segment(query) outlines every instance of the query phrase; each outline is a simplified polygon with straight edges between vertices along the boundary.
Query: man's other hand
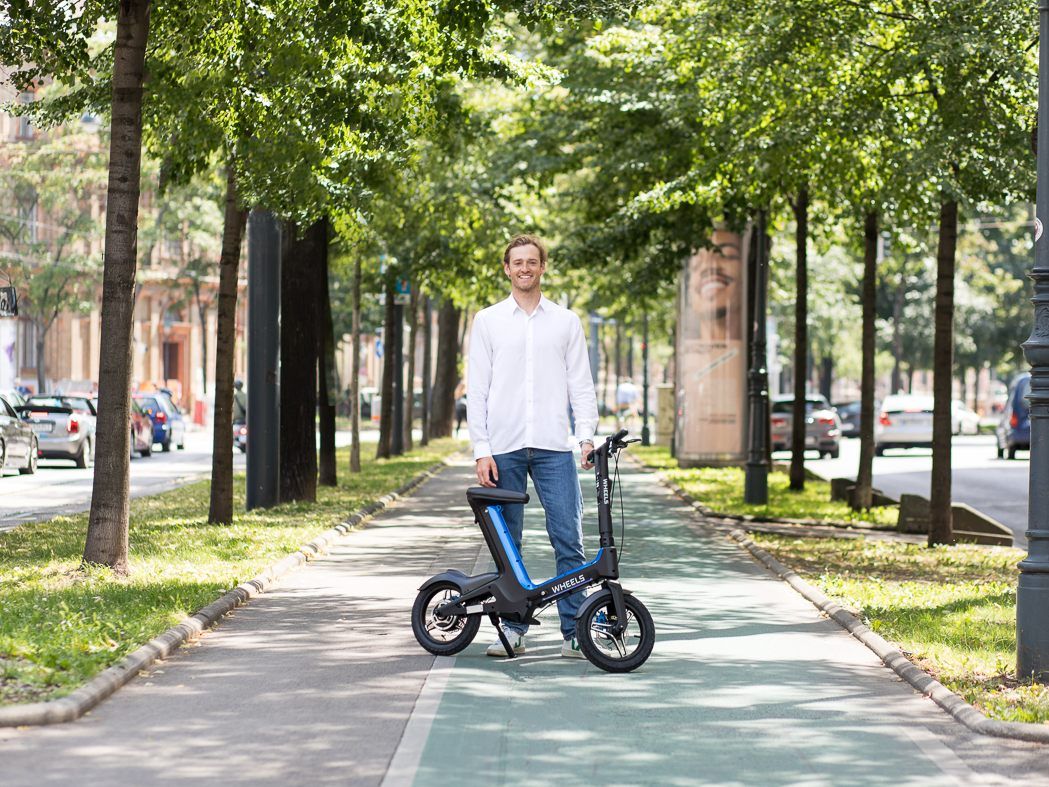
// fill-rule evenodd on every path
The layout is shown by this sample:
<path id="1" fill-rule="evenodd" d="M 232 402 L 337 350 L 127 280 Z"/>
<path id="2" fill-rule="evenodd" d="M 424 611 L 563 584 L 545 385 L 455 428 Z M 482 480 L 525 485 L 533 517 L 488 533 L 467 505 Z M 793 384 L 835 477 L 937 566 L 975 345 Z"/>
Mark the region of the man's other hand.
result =
<path id="1" fill-rule="evenodd" d="M 594 445 L 588 441 L 581 444 L 581 468 L 585 470 L 592 469 L 594 465 L 591 460 L 591 456 L 594 450 Z"/>
<path id="2" fill-rule="evenodd" d="M 480 458 L 476 460 L 476 471 L 478 482 L 484 487 L 493 488 L 497 486 L 498 476 L 498 469 L 493 457 L 489 456 Z"/>

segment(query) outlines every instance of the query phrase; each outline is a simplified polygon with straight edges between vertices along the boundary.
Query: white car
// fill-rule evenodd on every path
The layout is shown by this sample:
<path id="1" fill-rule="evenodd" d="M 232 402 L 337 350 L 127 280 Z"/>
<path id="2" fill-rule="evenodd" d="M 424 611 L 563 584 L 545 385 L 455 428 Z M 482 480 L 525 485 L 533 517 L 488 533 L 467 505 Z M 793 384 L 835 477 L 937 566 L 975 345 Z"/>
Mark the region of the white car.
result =
<path id="1" fill-rule="evenodd" d="M 979 433 L 980 416 L 974 411 L 967 407 L 963 401 L 959 400 L 952 400 L 952 432 L 955 436 L 964 434 L 975 435 Z"/>
<path id="2" fill-rule="evenodd" d="M 887 448 L 931 447 L 933 434 L 933 396 L 900 394 L 887 396 L 883 401 L 875 427 L 875 455 L 882 456 Z"/>

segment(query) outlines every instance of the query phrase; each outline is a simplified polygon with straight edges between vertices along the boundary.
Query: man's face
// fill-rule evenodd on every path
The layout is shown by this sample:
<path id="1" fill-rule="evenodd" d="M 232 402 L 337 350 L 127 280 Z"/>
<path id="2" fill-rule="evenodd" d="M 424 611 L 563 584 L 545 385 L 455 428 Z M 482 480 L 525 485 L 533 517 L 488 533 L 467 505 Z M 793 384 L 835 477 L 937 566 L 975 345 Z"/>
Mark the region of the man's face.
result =
<path id="1" fill-rule="evenodd" d="M 738 247 L 732 239 L 717 237 L 722 233 L 715 232 L 713 240 L 717 247 L 702 254 L 700 262 L 693 285 L 696 296 L 695 300 L 701 313 L 710 318 L 724 319 L 733 306 L 738 307 L 738 295 L 736 287 L 741 275 L 741 259 Z"/>
<path id="2" fill-rule="evenodd" d="M 540 287 L 540 279 L 545 271 L 545 263 L 541 262 L 540 250 L 535 246 L 530 244 L 516 247 L 510 249 L 509 262 L 504 264 L 504 271 L 510 279 L 514 289 L 524 292 L 529 292 Z"/>

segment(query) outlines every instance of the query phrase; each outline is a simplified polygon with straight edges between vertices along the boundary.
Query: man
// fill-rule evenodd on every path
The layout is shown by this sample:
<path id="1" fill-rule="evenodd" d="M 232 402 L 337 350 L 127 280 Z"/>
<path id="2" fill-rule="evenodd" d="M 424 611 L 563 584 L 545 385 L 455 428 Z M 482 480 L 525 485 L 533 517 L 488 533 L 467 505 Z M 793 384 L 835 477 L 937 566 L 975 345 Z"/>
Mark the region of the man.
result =
<path id="1" fill-rule="evenodd" d="M 540 238 L 521 234 L 511 240 L 504 253 L 503 269 L 512 286 L 509 298 L 478 313 L 474 319 L 469 351 L 467 420 L 475 457 L 477 481 L 483 486 L 525 492 L 529 475 L 546 515 L 546 528 L 555 553 L 558 576 L 585 563 L 582 541 L 582 498 L 569 437 L 568 404 L 575 415 L 575 431 L 581 450 L 581 467 L 588 470 L 598 415 L 583 328 L 577 315 L 541 296 L 541 280 L 546 268 L 547 252 Z M 582 658 L 574 636 L 574 618 L 584 596 L 572 594 L 557 601 L 563 642 L 561 655 Z M 523 505 L 506 505 L 503 513 L 516 546 L 520 549 L 523 524 Z M 524 653 L 527 625 L 506 622 L 502 624 L 515 653 Z M 507 656 L 498 639 L 487 651 L 488 656 Z"/>
<path id="2" fill-rule="evenodd" d="M 235 379 L 234 384 L 233 411 L 233 423 L 246 423 L 247 399 L 247 395 L 243 388 L 243 382 L 239 379 Z"/>

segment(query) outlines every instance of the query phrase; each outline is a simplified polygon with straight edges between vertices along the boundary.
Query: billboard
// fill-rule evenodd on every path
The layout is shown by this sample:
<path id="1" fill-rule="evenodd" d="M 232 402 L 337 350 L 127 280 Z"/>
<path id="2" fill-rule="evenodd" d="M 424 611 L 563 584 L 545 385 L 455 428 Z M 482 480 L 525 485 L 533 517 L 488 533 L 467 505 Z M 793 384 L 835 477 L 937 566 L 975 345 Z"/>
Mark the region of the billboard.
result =
<path id="1" fill-rule="evenodd" d="M 741 234 L 717 227 L 712 234 L 710 247 L 696 251 L 684 265 L 679 282 L 677 345 L 676 349 L 677 405 L 675 453 L 682 466 L 739 464 L 745 460 L 746 391 L 747 352 L 746 266 Z"/>

